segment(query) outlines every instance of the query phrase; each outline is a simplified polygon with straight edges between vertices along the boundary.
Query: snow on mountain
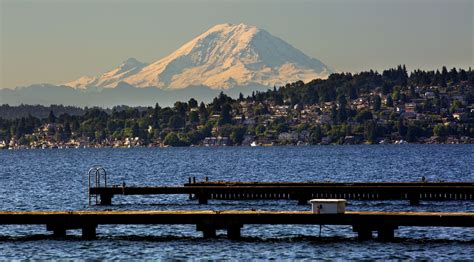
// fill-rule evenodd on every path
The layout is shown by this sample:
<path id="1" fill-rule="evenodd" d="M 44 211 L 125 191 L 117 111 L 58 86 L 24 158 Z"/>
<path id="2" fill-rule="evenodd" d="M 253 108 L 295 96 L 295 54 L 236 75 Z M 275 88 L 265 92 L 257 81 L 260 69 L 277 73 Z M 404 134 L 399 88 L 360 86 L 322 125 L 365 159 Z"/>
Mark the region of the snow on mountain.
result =
<path id="1" fill-rule="evenodd" d="M 90 87 L 115 87 L 122 81 L 128 77 L 137 73 L 144 67 L 148 64 L 147 63 L 143 63 L 133 58 L 130 58 L 125 61 L 118 67 L 97 77 L 85 76 L 73 81 L 64 84 L 64 85 L 80 89 L 84 89 Z"/>
<path id="2" fill-rule="evenodd" d="M 281 85 L 299 80 L 306 82 L 318 78 L 326 78 L 332 71 L 318 59 L 311 58 L 281 39 L 272 35 L 266 31 L 253 26 L 242 24 L 219 24 L 187 43 L 171 54 L 149 65 L 130 59 L 117 68 L 98 77 L 84 77 L 80 79 L 64 84 L 76 88 L 101 87 L 116 87 L 118 83 L 122 81 L 137 87 L 150 87 L 180 89 L 192 86 L 205 86 L 215 89 L 227 89 L 238 86 L 260 85 L 267 86 Z"/>

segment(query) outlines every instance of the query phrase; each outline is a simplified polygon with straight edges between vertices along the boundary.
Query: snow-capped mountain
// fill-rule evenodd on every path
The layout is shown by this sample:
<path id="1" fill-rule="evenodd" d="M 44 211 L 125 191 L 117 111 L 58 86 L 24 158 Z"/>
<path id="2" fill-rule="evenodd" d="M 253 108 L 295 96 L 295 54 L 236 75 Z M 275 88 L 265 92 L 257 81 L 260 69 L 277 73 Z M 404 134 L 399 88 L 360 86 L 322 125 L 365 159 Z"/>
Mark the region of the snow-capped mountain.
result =
<path id="1" fill-rule="evenodd" d="M 151 64 L 142 63 L 134 59 L 129 59 L 117 68 L 98 77 L 81 77 L 80 79 L 64 84 L 76 88 L 87 88 L 91 87 L 114 88 L 121 82 L 125 82 L 136 87 L 150 87 L 180 89 L 192 86 L 205 86 L 215 89 L 228 89 L 232 87 L 258 85 L 268 86 L 281 85 L 299 80 L 306 82 L 318 78 L 326 78 L 332 71 L 318 59 L 309 57 L 281 39 L 272 35 L 266 31 L 253 26 L 242 24 L 219 24 L 187 43 L 171 54 Z"/>
<path id="2" fill-rule="evenodd" d="M 66 83 L 65 85 L 76 88 L 82 89 L 90 87 L 116 87 L 118 83 L 119 83 L 128 77 L 137 73 L 148 64 L 140 62 L 134 58 L 130 58 L 125 61 L 118 67 L 97 77 L 93 77 L 85 76 L 73 81 Z"/>

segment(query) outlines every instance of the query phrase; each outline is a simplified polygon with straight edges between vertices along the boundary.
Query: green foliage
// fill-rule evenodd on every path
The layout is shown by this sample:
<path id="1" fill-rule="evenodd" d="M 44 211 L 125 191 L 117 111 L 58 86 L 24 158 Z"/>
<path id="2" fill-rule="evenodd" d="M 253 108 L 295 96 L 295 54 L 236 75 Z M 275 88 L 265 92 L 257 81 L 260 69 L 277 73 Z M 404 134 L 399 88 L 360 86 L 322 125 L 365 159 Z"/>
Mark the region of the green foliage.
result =
<path id="1" fill-rule="evenodd" d="M 437 124 L 433 129 L 433 133 L 436 137 L 437 136 L 443 137 L 449 134 L 449 128 L 442 124 Z"/>
<path id="2" fill-rule="evenodd" d="M 310 143 L 314 145 L 320 143 L 322 139 L 323 136 L 321 127 L 320 125 L 316 125 L 314 129 L 311 133 L 311 138 Z"/>
<path id="3" fill-rule="evenodd" d="M 355 120 L 360 123 L 363 123 L 369 120 L 373 119 L 373 116 L 371 111 L 367 110 L 363 110 L 356 114 Z"/>
<path id="4" fill-rule="evenodd" d="M 219 125 L 220 126 L 228 124 L 230 124 L 232 120 L 231 111 L 232 109 L 229 103 L 226 103 L 221 106 L 221 115 L 218 123 Z"/>
<path id="5" fill-rule="evenodd" d="M 238 145 L 240 145 L 244 139 L 247 129 L 243 126 L 238 126 L 234 127 L 230 135 L 230 138 L 233 144 Z"/>
<path id="6" fill-rule="evenodd" d="M 174 132 L 171 132 L 167 134 L 164 140 L 164 144 L 169 146 L 176 147 L 187 146 L 190 144 L 187 138 L 187 137 L 182 136 L 178 136 L 178 134 Z"/>
<path id="7" fill-rule="evenodd" d="M 174 129 L 178 129 L 184 127 L 185 123 L 185 122 L 182 116 L 180 115 L 174 115 L 170 117 L 168 123 L 168 127 Z"/>
<path id="8" fill-rule="evenodd" d="M 386 102 L 386 106 L 388 107 L 392 107 L 394 106 L 392 97 L 391 96 L 387 96 Z"/>
<path id="9" fill-rule="evenodd" d="M 193 98 L 191 98 L 188 102 L 189 107 L 192 108 L 197 108 L 198 106 L 198 102 Z"/>
<path id="10" fill-rule="evenodd" d="M 377 133 L 375 132 L 377 131 L 376 127 L 376 123 L 373 121 L 366 121 L 364 125 L 364 136 L 366 140 L 368 143 L 373 144 L 376 142 Z"/>
<path id="11" fill-rule="evenodd" d="M 189 114 L 189 120 L 192 124 L 196 124 L 199 123 L 200 118 L 199 117 L 199 113 L 196 111 L 191 111 Z"/>

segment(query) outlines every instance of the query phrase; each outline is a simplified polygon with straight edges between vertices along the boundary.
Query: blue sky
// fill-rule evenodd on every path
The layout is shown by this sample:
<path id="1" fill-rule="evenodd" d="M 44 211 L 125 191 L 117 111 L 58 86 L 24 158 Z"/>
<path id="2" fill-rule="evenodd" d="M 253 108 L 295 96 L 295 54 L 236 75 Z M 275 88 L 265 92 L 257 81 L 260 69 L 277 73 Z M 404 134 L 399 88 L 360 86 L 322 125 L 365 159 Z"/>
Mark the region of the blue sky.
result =
<path id="1" fill-rule="evenodd" d="M 214 25 L 221 23 L 244 23 L 260 27 L 285 40 L 308 55 L 319 59 L 338 71 L 357 72 L 370 69 L 382 70 L 400 64 L 406 64 L 409 69 L 434 69 L 442 66 L 467 68 L 474 65 L 473 51 L 474 47 L 473 17 L 474 5 L 472 0 L 414 0 L 395 0 L 275 1 L 158 1 L 66 0 L 44 1 L 0 0 L 1 29 L 0 34 L 0 87 L 12 87 L 40 83 L 63 83 L 85 75 L 96 75 L 113 68 L 131 56 L 145 62 L 151 62 L 163 57 Z"/>

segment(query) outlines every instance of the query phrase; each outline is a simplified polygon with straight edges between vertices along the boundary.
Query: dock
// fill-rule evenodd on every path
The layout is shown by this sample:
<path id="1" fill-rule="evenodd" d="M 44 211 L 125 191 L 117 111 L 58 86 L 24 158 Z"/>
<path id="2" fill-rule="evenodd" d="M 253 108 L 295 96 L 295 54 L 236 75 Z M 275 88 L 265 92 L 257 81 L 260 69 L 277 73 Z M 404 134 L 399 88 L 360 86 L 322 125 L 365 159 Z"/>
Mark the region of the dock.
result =
<path id="1" fill-rule="evenodd" d="M 66 236 L 66 231 L 70 229 L 82 229 L 82 237 L 87 240 L 96 238 L 98 225 L 163 225 L 186 224 L 196 225 L 197 231 L 202 231 L 204 239 L 216 237 L 216 230 L 227 230 L 227 238 L 232 239 L 239 239 L 241 235 L 241 228 L 245 225 L 344 225 L 351 226 L 360 240 L 371 239 L 375 230 L 379 240 L 386 241 L 394 240 L 394 233 L 397 228 L 404 226 L 437 227 L 474 227 L 474 213 L 409 212 L 347 212 L 340 214 L 315 214 L 311 212 L 299 211 L 211 211 L 206 211 L 69 211 L 50 211 L 0 212 L 0 225 L 46 225 L 46 229 L 53 232 L 53 236 L 62 237 Z"/>
<path id="2" fill-rule="evenodd" d="M 89 199 L 100 197 L 96 203 L 104 205 L 112 205 L 112 198 L 116 195 L 143 195 L 166 194 L 185 194 L 196 200 L 201 204 L 207 204 L 209 200 L 276 200 L 281 199 L 294 200 L 301 204 L 306 204 L 308 200 L 315 198 L 359 200 L 405 200 L 415 205 L 422 201 L 467 200 L 474 201 L 474 183 L 468 182 L 402 183 L 303 183 L 270 183 L 220 182 L 202 182 L 198 183 L 187 183 L 182 186 L 147 186 L 143 187 L 119 185 L 113 186 L 89 186 Z"/>

